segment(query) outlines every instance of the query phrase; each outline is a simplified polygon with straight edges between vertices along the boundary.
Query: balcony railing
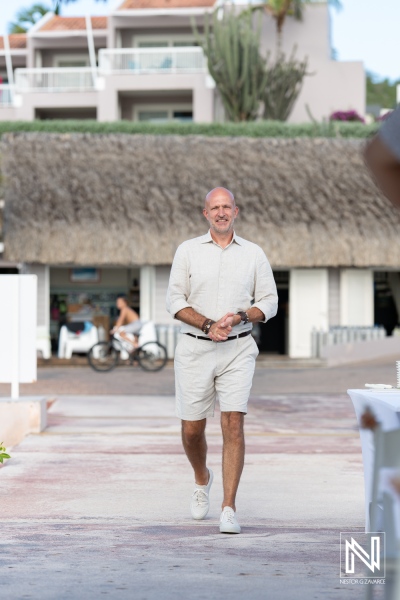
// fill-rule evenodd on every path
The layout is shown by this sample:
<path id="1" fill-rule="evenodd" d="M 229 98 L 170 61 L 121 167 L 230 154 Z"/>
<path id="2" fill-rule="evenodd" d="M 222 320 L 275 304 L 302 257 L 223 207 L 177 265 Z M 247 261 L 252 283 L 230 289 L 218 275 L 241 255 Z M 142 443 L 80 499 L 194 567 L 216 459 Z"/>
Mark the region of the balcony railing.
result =
<path id="1" fill-rule="evenodd" d="M 39 92 L 72 92 L 93 91 L 95 88 L 95 76 L 93 69 L 85 67 L 73 68 L 66 67 L 64 68 L 17 68 L 15 71 L 15 85 L 16 91 L 20 93 L 36 91 Z"/>
<path id="2" fill-rule="evenodd" d="M 104 73 L 130 73 L 134 74 L 155 73 L 181 73 L 202 72 L 206 70 L 206 60 L 202 48 L 195 46 L 191 47 L 147 48 L 103 49 L 99 51 L 99 70 Z"/>
<path id="3" fill-rule="evenodd" d="M 13 96 L 11 86 L 8 84 L 1 84 L 0 87 L 0 108 L 5 107 L 9 107 L 13 105 Z"/>

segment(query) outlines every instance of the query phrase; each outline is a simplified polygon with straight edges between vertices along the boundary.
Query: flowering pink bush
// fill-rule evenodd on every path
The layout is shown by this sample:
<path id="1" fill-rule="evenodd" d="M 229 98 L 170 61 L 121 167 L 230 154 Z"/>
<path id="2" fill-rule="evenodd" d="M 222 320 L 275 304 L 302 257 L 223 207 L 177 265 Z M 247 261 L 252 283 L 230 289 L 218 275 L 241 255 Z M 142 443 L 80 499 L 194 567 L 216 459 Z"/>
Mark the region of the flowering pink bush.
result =
<path id="1" fill-rule="evenodd" d="M 364 118 L 359 115 L 355 110 L 351 110 L 349 111 L 336 111 L 330 115 L 330 121 L 335 121 L 360 122 L 365 123 L 365 122 Z"/>

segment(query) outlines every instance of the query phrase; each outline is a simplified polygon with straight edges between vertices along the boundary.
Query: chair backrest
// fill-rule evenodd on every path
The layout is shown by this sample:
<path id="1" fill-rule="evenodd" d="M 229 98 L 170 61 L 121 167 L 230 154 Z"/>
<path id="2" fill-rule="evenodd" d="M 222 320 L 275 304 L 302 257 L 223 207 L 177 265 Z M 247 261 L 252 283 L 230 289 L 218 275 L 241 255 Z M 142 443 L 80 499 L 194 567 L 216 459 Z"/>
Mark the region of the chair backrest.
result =
<path id="1" fill-rule="evenodd" d="M 378 504 L 380 473 L 381 469 L 388 468 L 393 469 L 400 468 L 400 429 L 388 431 L 382 431 L 381 425 L 374 430 L 374 441 L 375 451 L 372 482 L 372 488 L 370 510 L 370 520 L 369 531 L 377 531 L 378 523 Z"/>
<path id="2" fill-rule="evenodd" d="M 157 335 L 155 325 L 153 321 L 148 321 L 143 324 L 140 332 L 139 339 L 139 345 L 141 346 L 148 342 L 152 342 L 157 341 Z"/>
<path id="3" fill-rule="evenodd" d="M 382 431 L 381 428 L 377 428 L 375 435 L 375 459 L 377 462 L 377 469 L 386 468 L 400 468 L 400 429 L 397 429 L 389 431 Z"/>

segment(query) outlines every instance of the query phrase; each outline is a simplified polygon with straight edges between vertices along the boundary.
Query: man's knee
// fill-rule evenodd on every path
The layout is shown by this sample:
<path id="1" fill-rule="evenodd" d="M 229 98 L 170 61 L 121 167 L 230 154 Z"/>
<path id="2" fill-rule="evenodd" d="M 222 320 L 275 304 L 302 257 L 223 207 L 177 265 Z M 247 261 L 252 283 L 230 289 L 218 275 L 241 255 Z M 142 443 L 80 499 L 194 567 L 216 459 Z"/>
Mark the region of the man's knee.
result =
<path id="1" fill-rule="evenodd" d="M 243 437 L 244 421 L 244 413 L 233 411 L 229 412 L 225 412 L 221 413 L 221 422 L 223 435 L 224 439 L 238 439 Z"/>
<path id="2" fill-rule="evenodd" d="M 182 420 L 182 436 L 187 444 L 195 444 L 199 442 L 203 438 L 204 434 L 205 426 L 205 419 L 198 421 L 186 421 Z"/>

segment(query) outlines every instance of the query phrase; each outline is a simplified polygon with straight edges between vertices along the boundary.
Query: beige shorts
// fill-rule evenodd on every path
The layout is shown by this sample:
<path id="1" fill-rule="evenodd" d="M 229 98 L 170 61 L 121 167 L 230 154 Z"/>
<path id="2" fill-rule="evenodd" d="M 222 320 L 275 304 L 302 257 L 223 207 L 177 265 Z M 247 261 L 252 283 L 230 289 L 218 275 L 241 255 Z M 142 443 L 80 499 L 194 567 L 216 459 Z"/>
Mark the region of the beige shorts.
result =
<path id="1" fill-rule="evenodd" d="M 218 399 L 221 412 L 234 411 L 247 413 L 247 404 L 250 393 L 255 366 L 255 361 L 259 351 L 252 335 L 241 338 L 220 343 L 198 339 L 181 333 L 175 353 L 176 415 L 183 420 L 200 420 L 214 415 L 215 400 Z"/>

